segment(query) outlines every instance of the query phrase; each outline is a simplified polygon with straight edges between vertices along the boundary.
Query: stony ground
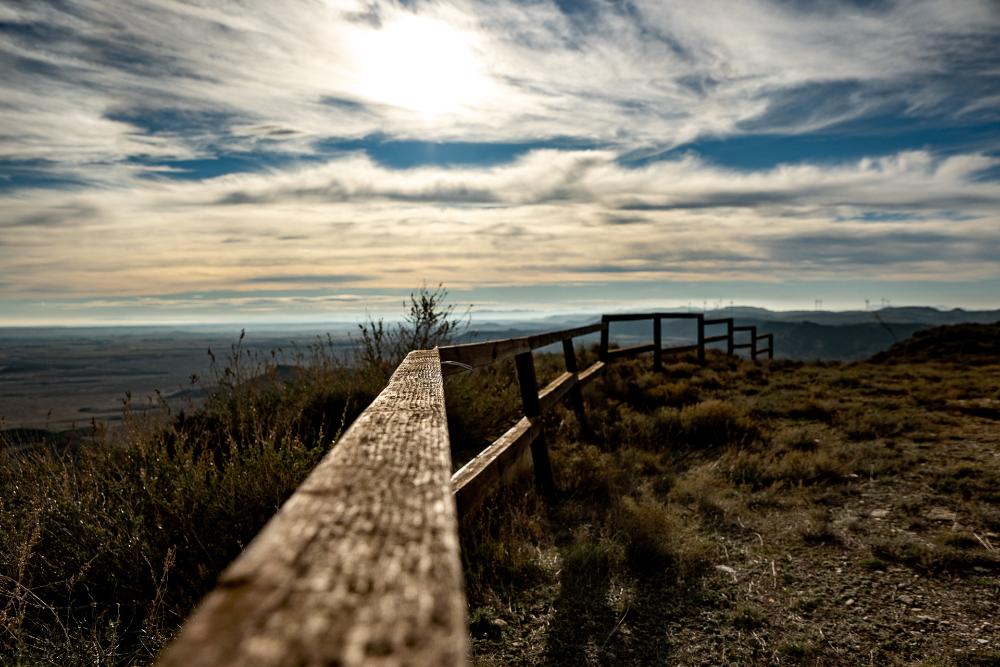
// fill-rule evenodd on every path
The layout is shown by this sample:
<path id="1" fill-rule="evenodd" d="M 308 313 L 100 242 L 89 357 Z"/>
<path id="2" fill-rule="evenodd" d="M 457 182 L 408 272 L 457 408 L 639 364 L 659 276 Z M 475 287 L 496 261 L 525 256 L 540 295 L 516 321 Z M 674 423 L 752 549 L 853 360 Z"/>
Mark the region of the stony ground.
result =
<path id="1" fill-rule="evenodd" d="M 511 524 L 492 524 L 493 552 L 508 565 L 489 576 L 469 575 L 475 664 L 538 664 L 567 665 L 639 664 L 1000 665 L 1000 366 L 904 364 L 805 365 L 776 363 L 768 368 L 718 363 L 705 370 L 680 363 L 660 378 L 609 378 L 627 389 L 601 389 L 591 400 L 619 405 L 597 418 L 634 425 L 606 429 L 595 444 L 584 445 L 570 438 L 555 446 L 555 463 L 567 490 L 554 503 L 541 503 L 529 492 L 507 501 L 514 514 Z M 718 401 L 746 416 L 761 432 L 753 443 L 701 448 L 678 428 L 652 428 L 653 435 L 621 444 L 644 418 L 656 426 L 673 414 L 682 425 L 698 406 Z M 636 525 L 661 537 L 665 546 L 641 550 L 630 532 Z M 626 406 L 637 385 L 655 400 L 634 414 Z M 600 477 L 619 480 L 605 488 L 598 484 L 597 500 L 588 500 L 585 489 Z M 620 519 L 622 506 L 632 515 L 650 519 L 641 525 Z"/>

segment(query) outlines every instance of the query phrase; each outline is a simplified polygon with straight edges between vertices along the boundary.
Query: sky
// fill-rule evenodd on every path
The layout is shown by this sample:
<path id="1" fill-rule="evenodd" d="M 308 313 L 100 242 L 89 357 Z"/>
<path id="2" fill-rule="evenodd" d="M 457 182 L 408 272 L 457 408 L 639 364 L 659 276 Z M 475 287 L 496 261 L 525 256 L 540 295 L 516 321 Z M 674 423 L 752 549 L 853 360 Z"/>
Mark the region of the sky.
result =
<path id="1" fill-rule="evenodd" d="M 657 0 L 380 1 L 328 0 L 0 0 L 0 325 L 61 324 L 320 322 L 400 312 L 404 296 L 421 285 L 445 284 L 455 303 L 473 303 L 473 317 L 737 304 L 784 308 L 862 309 L 865 303 L 1000 308 L 1000 4 L 995 0 L 771 0 L 664 2 Z"/>

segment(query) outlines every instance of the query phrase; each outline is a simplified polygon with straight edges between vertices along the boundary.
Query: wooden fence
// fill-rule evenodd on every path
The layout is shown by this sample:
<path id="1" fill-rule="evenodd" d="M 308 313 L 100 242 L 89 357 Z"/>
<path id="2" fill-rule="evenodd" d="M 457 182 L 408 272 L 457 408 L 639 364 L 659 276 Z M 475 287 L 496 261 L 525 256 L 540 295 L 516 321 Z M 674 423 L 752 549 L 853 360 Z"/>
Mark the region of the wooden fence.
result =
<path id="1" fill-rule="evenodd" d="M 225 571 L 157 663 L 165 667 L 347 665 L 461 665 L 467 663 L 468 639 L 458 540 L 458 518 L 476 510 L 496 486 L 530 466 L 540 492 L 551 496 L 556 490 L 541 417 L 567 395 L 582 425 L 587 424 L 581 388 L 602 373 L 611 359 L 653 351 L 654 367 L 661 368 L 663 354 L 694 352 L 704 362 L 707 344 L 725 342 L 728 355 L 745 348 L 755 360 L 762 354 L 773 357 L 773 336 L 758 336 L 755 327 L 737 327 L 731 318 L 711 320 L 693 312 L 605 315 L 599 324 L 531 336 L 411 352 L 396 370 L 385 389 L 359 417 L 254 540 Z M 524 415 L 513 427 L 453 475 L 442 376 L 511 358 L 516 365 Z M 609 343 L 611 322 L 652 320 L 653 343 L 614 349 Z M 565 371 L 545 387 L 538 389 L 533 350 L 562 342 Z M 662 348 L 662 319 L 693 319 L 697 326 L 696 344 Z M 600 332 L 599 360 L 582 371 L 578 370 L 574 339 Z M 726 326 L 726 334 L 705 337 L 706 326 Z M 735 344 L 736 332 L 751 334 L 747 343 Z"/>

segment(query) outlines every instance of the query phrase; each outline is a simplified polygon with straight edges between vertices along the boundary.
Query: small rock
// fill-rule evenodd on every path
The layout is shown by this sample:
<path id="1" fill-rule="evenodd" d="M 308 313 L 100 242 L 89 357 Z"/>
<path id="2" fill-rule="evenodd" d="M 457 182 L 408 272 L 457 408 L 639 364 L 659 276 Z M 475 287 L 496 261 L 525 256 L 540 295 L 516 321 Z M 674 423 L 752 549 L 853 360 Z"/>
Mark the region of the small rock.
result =
<path id="1" fill-rule="evenodd" d="M 508 623 L 502 619 L 499 618 L 492 620 L 492 624 L 498 628 L 498 629 L 503 630 L 508 627 Z"/>
<path id="2" fill-rule="evenodd" d="M 929 622 L 933 622 L 935 620 L 931 617 L 926 615 L 917 615 L 916 618 L 921 621 Z"/>
<path id="3" fill-rule="evenodd" d="M 925 516 L 928 520 L 937 521 L 954 521 L 958 515 L 955 512 L 943 507 L 936 507 L 930 509 Z"/>
<path id="4" fill-rule="evenodd" d="M 874 519 L 880 519 L 884 518 L 889 515 L 889 509 L 873 509 L 869 514 L 870 517 Z"/>
<path id="5" fill-rule="evenodd" d="M 723 572 L 732 576 L 735 578 L 736 574 L 736 570 L 730 566 L 724 565 L 716 565 L 715 567 L 717 571 Z"/>
<path id="6" fill-rule="evenodd" d="M 855 600 L 853 598 L 849 598 L 845 603 L 844 602 L 845 606 L 850 606 L 854 604 Z"/>
<path id="7" fill-rule="evenodd" d="M 901 602 L 908 605 L 913 603 L 915 601 L 914 600 L 911 596 L 907 595 L 900 595 L 897 599 Z"/>

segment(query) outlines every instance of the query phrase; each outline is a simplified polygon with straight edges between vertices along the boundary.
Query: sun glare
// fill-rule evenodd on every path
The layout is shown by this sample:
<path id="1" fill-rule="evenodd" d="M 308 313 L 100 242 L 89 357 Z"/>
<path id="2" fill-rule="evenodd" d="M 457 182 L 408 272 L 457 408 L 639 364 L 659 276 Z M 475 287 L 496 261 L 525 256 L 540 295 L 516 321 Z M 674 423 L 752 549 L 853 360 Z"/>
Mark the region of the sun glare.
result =
<path id="1" fill-rule="evenodd" d="M 355 75 L 360 94 L 369 100 L 419 113 L 429 120 L 442 115 L 459 113 L 482 99 L 489 84 L 469 35 L 440 20 L 415 16 L 406 16 L 375 30 L 365 31 L 352 46 L 356 61 Z"/>

